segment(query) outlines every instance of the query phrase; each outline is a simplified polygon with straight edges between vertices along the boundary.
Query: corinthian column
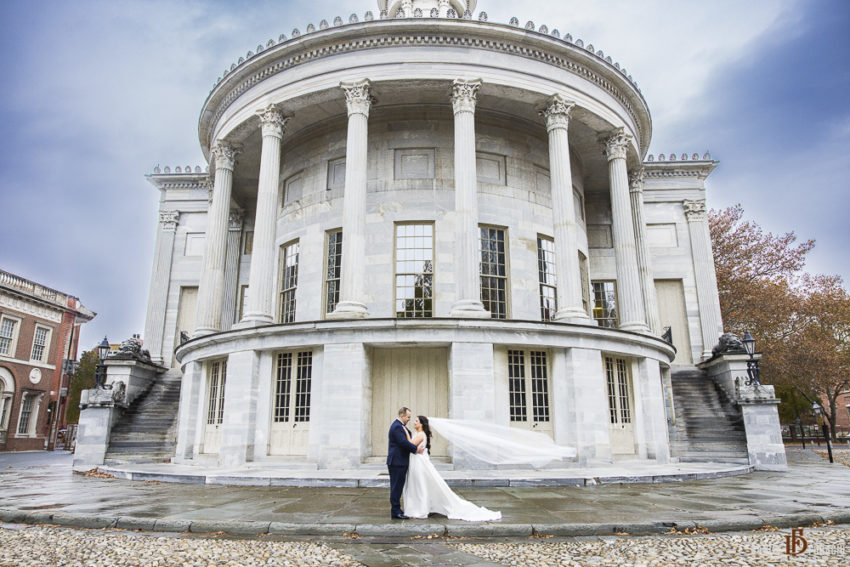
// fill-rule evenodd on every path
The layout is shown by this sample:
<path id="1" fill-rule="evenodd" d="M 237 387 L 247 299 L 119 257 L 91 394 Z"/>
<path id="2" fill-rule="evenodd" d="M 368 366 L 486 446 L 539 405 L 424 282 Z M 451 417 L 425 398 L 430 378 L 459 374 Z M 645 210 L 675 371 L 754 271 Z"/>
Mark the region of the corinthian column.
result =
<path id="1" fill-rule="evenodd" d="M 162 363 L 163 340 L 167 298 L 172 263 L 175 235 L 180 213 L 175 210 L 161 210 L 156 242 L 154 265 L 150 286 L 150 291 L 144 336 L 145 344 L 154 362 Z"/>
<path id="2" fill-rule="evenodd" d="M 367 183 L 368 118 L 371 105 L 368 79 L 356 82 L 339 84 L 345 93 L 348 115 L 348 127 L 347 132 L 345 182 L 343 208 L 343 246 L 342 250 L 340 300 L 329 317 L 334 319 L 365 318 L 369 315 L 364 300 L 363 286 L 365 266 L 365 226 Z"/>
<path id="3" fill-rule="evenodd" d="M 644 172 L 642 168 L 630 173 L 629 179 L 632 217 L 635 233 L 635 239 L 637 251 L 637 260 L 645 311 L 648 325 L 652 333 L 656 335 L 661 335 L 661 328 L 652 268 L 646 232 L 646 226 L 643 211 L 644 206 L 643 199 L 643 186 Z"/>
<path id="4" fill-rule="evenodd" d="M 223 291 L 228 219 L 231 198 L 233 170 L 237 151 L 229 144 L 219 140 L 211 149 L 215 162 L 215 179 L 212 198 L 207 217 L 206 245 L 198 292 L 195 336 L 219 332 L 223 301 Z"/>
<path id="5" fill-rule="evenodd" d="M 240 239 L 243 221 L 243 215 L 241 211 L 235 209 L 230 211 L 228 223 L 228 236 L 225 266 L 223 309 L 221 326 L 221 330 L 229 330 L 234 325 L 240 257 Z"/>
<path id="6" fill-rule="evenodd" d="M 694 269 L 700 317 L 700 322 L 703 346 L 702 358 L 707 359 L 712 357 L 712 349 L 723 331 L 716 277 L 707 219 L 705 202 L 701 200 L 685 200 L 683 205 L 688 225 Z"/>
<path id="7" fill-rule="evenodd" d="M 273 323 L 273 304 L 276 279 L 275 261 L 275 230 L 278 206 L 278 188 L 281 158 L 281 143 L 286 122 L 289 121 L 272 104 L 258 113 L 262 135 L 262 145 L 257 200 L 249 277 L 249 285 L 247 307 L 242 319 L 243 326 Z"/>
<path id="8" fill-rule="evenodd" d="M 559 95 L 554 95 L 546 108 L 540 113 L 545 117 L 548 132 L 550 172 L 555 249 L 556 289 L 557 309 L 554 319 L 558 321 L 587 323 L 590 319 L 582 304 L 582 298 L 577 248 L 576 227 L 568 137 L 569 115 L 575 104 L 564 99 Z"/>
<path id="9" fill-rule="evenodd" d="M 455 262 L 455 272 L 457 291 L 457 296 L 451 310 L 451 317 L 489 318 L 490 313 L 484 309 L 480 299 L 479 247 L 480 233 L 478 228 L 477 183 L 474 117 L 477 93 L 481 85 L 481 80 L 469 81 L 455 80 L 453 84 L 452 99 L 454 118 L 455 217 L 456 231 Z"/>
<path id="10" fill-rule="evenodd" d="M 631 138 L 620 128 L 616 133 L 605 140 L 605 153 L 608 159 L 611 207 L 613 223 L 612 232 L 617 273 L 617 299 L 620 312 L 620 329 L 647 333 L 644 305 L 639 274 L 635 242 L 635 234 L 632 217 L 629 193 L 629 186 L 626 162 L 626 154 Z"/>

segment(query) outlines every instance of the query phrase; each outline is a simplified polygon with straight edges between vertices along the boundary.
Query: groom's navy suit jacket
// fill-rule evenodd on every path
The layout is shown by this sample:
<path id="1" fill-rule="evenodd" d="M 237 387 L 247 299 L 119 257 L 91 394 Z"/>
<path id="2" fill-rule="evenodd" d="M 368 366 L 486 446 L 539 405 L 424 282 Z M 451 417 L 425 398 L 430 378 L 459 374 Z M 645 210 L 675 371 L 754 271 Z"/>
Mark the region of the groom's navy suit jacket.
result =
<path id="1" fill-rule="evenodd" d="M 389 430 L 387 466 L 401 466 L 405 467 L 409 466 L 409 454 L 418 452 L 417 446 L 408 441 L 404 426 L 397 418 L 393 422 Z"/>

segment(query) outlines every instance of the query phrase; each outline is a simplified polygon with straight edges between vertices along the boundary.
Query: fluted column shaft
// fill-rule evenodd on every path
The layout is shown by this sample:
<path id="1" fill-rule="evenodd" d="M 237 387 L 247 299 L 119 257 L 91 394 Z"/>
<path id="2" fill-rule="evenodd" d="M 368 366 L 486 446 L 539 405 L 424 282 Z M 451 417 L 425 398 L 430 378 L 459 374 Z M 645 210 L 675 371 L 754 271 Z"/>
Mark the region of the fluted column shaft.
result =
<path id="1" fill-rule="evenodd" d="M 240 242 L 243 220 L 242 211 L 232 209 L 229 215 L 227 249 L 225 260 L 225 272 L 223 306 L 221 330 L 229 330 L 234 324 L 237 295 L 237 286 L 239 274 L 240 252 Z"/>
<path id="2" fill-rule="evenodd" d="M 560 321 L 588 323 L 588 313 L 583 309 L 576 231 L 576 217 L 574 204 L 568 135 L 569 115 L 575 104 L 555 95 L 542 113 L 546 120 L 549 145 L 549 156 L 555 250 L 556 290 L 557 309 L 554 320 Z"/>
<path id="3" fill-rule="evenodd" d="M 634 227 L 632 218 L 626 158 L 626 153 L 631 137 L 621 130 L 606 140 L 605 151 L 609 165 L 610 194 L 613 224 L 612 229 L 617 275 L 617 298 L 620 311 L 620 328 L 624 330 L 643 332 L 647 331 L 637 258 Z"/>
<path id="4" fill-rule="evenodd" d="M 335 319 L 358 318 L 366 318 L 369 314 L 365 304 L 363 284 L 365 272 L 365 227 L 367 184 L 368 117 L 371 105 L 370 84 L 368 79 L 356 82 L 339 84 L 345 93 L 348 115 L 348 123 L 346 147 L 346 160 L 342 231 L 343 237 L 340 285 L 340 299 L 330 317 Z"/>
<path id="5" fill-rule="evenodd" d="M 288 120 L 271 104 L 258 113 L 262 135 L 262 145 L 251 262 L 249 276 L 248 305 L 241 322 L 247 324 L 266 324 L 274 322 L 273 304 L 276 285 L 275 254 L 275 233 L 278 205 L 278 191 L 281 157 L 281 144 L 285 125 Z"/>
<path id="6" fill-rule="evenodd" d="M 456 300 L 452 307 L 451 316 L 485 318 L 491 316 L 484 308 L 480 298 L 479 248 L 480 232 L 478 226 L 477 181 L 475 133 L 474 116 L 478 89 L 481 85 L 481 81 L 455 80 L 453 84 L 452 101 L 454 118 L 455 217 L 456 232 L 455 263 L 455 274 L 457 290 Z"/>
<path id="7" fill-rule="evenodd" d="M 174 210 L 160 211 L 159 229 L 157 233 L 153 273 L 151 278 L 150 291 L 144 336 L 145 346 L 149 351 L 153 362 L 163 363 L 163 343 L 166 308 L 176 230 L 179 218 L 179 212 Z"/>
<path id="8" fill-rule="evenodd" d="M 223 301 L 223 292 L 228 218 L 231 198 L 233 170 L 236 152 L 232 146 L 219 140 L 211 150 L 215 160 L 215 179 L 212 199 L 207 218 L 206 245 L 198 292 L 195 335 L 211 334 L 220 331 L 220 325 Z"/>
<path id="9" fill-rule="evenodd" d="M 643 187 L 643 170 L 637 170 L 630 175 L 630 190 L 632 217 L 634 227 L 638 266 L 647 324 L 653 334 L 660 335 L 662 331 L 659 314 L 650 253 L 647 238 L 644 214 Z"/>
<path id="10" fill-rule="evenodd" d="M 712 350 L 723 330 L 722 318 L 717 287 L 705 202 L 701 201 L 684 201 L 684 208 L 689 231 L 699 306 L 701 332 L 703 345 L 702 358 L 707 359 L 712 357 Z"/>

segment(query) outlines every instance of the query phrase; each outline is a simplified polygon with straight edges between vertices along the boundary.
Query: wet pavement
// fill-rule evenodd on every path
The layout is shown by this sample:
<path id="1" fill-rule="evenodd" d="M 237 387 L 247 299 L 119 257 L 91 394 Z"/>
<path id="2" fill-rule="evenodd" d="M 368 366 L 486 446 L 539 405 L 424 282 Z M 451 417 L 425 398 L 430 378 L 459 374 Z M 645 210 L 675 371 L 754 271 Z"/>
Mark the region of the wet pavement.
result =
<path id="1" fill-rule="evenodd" d="M 182 484 L 89 477 L 71 472 L 71 454 L 59 452 L 0 454 L 0 521 L 33 524 L 55 524 L 82 527 L 112 527 L 173 532 L 224 532 L 247 535 L 336 536 L 347 534 L 374 537 L 414 537 L 418 536 L 491 537 L 565 536 L 662 533 L 673 527 L 682 530 L 701 525 L 713 532 L 757 529 L 764 525 L 785 527 L 831 521 L 837 524 L 850 524 L 850 467 L 830 463 L 810 450 L 788 449 L 789 472 L 759 472 L 724 478 L 679 482 L 585 486 L 514 487 L 510 486 L 455 488 L 460 495 L 478 504 L 502 512 L 503 521 L 491 523 L 466 523 L 435 515 L 426 520 L 391 521 L 387 488 L 328 488 L 229 486 L 198 484 Z"/>

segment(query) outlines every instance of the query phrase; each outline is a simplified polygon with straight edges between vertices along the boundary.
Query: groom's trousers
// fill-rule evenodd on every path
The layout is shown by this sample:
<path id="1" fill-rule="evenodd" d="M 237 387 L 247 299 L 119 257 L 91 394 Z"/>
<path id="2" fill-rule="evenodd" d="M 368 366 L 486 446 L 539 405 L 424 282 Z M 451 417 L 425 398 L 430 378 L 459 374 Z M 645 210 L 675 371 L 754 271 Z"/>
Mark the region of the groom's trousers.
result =
<path id="1" fill-rule="evenodd" d="M 391 515 L 395 517 L 403 514 L 400 501 L 402 495 L 408 469 L 408 466 L 394 466 L 390 465 L 388 468 L 390 479 L 390 493 Z"/>

